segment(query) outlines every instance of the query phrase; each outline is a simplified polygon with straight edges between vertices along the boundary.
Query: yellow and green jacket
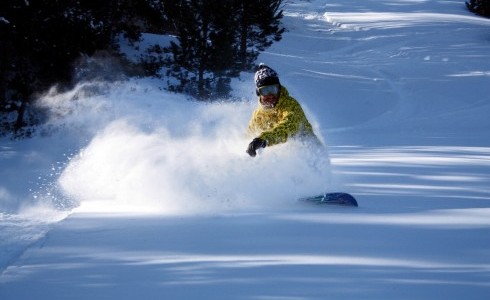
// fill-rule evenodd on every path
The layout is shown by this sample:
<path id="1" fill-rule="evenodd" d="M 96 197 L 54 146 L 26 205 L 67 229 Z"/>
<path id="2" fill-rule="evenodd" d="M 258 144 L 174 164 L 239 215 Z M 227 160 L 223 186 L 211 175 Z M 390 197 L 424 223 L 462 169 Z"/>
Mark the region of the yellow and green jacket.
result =
<path id="1" fill-rule="evenodd" d="M 268 146 L 286 142 L 288 138 L 295 136 L 302 136 L 311 137 L 318 141 L 314 133 L 311 125 L 307 119 L 301 105 L 294 98 L 290 96 L 286 88 L 282 86 L 279 100 L 274 108 L 264 108 L 259 102 L 259 106 L 253 113 L 248 129 L 250 134 L 266 141 Z"/>

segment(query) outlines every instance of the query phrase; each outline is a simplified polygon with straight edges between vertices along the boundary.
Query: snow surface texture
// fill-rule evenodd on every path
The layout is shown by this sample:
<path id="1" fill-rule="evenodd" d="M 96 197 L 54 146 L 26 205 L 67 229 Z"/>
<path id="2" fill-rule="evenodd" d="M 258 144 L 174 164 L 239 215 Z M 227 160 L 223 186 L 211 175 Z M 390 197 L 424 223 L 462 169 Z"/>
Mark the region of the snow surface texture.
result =
<path id="1" fill-rule="evenodd" d="M 243 134 L 256 101 L 251 73 L 234 82 L 234 95 L 243 101 L 206 104 L 186 101 L 184 97 L 159 90 L 159 81 L 139 80 L 109 84 L 97 82 L 81 83 L 69 93 L 48 92 L 39 103 L 50 110 L 52 118 L 46 130 L 57 130 L 53 135 L 20 142 L 0 141 L 0 299 L 440 299 L 488 299 L 490 292 L 490 134 L 490 21 L 467 12 L 462 1 L 354 0 L 311 1 L 291 1 L 286 5 L 284 23 L 289 32 L 259 58 L 278 71 L 281 81 L 302 104 L 330 153 L 315 153 L 296 142 L 266 149 L 253 160 L 244 153 L 249 140 Z M 302 206 L 294 201 L 297 197 L 326 191 L 348 191 L 357 197 L 360 208 L 331 208 Z"/>

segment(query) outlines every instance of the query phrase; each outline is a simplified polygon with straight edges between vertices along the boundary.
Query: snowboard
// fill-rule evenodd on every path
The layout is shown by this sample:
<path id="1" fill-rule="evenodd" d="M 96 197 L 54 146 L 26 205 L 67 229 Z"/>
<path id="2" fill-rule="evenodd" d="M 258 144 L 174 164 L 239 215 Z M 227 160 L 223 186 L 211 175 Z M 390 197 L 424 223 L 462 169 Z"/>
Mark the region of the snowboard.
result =
<path id="1" fill-rule="evenodd" d="M 327 193 L 320 195 L 309 197 L 300 198 L 299 201 L 309 204 L 322 205 L 331 205 L 348 206 L 357 207 L 358 204 L 355 198 L 351 195 L 347 193 L 339 192 L 333 193 Z"/>

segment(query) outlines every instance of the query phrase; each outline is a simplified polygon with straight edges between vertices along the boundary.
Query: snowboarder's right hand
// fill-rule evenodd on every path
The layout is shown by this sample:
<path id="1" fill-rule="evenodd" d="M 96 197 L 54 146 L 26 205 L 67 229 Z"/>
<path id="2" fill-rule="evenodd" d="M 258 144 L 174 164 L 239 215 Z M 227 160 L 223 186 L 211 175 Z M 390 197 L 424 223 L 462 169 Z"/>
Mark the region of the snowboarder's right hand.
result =
<path id="1" fill-rule="evenodd" d="M 265 148 L 267 144 L 266 141 L 260 138 L 254 138 L 252 142 L 249 145 L 246 151 L 251 157 L 255 157 L 257 153 L 255 151 L 261 148 Z"/>

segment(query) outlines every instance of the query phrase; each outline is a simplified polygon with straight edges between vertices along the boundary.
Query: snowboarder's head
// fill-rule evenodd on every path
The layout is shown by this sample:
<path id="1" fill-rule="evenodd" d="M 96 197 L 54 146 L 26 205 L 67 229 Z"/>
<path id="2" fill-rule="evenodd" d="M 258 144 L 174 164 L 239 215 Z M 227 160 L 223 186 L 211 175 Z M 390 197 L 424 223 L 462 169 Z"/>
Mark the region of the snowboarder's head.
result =
<path id="1" fill-rule="evenodd" d="M 263 63 L 261 63 L 255 75 L 256 92 L 259 97 L 259 101 L 262 106 L 266 108 L 273 108 L 277 103 L 279 99 L 280 89 L 280 84 L 277 72 Z"/>

